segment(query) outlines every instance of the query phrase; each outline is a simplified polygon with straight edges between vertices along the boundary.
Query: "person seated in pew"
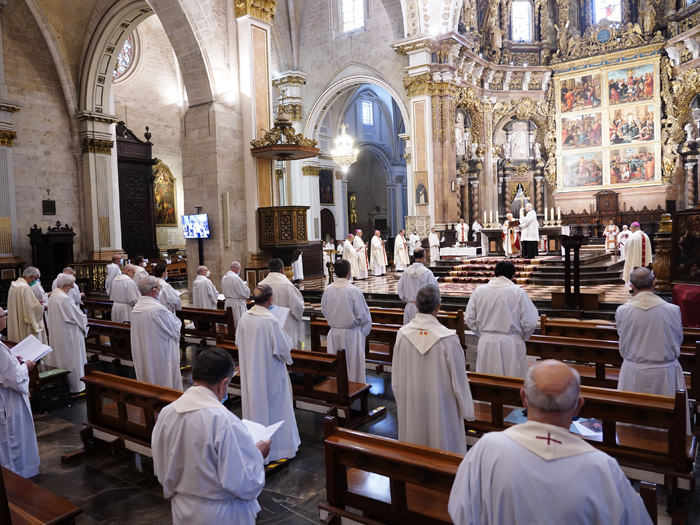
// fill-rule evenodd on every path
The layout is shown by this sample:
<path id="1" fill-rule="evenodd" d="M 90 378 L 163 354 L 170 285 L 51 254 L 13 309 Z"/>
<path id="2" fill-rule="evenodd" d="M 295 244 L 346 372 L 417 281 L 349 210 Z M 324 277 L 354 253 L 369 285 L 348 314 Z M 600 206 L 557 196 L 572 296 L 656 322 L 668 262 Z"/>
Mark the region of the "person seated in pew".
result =
<path id="1" fill-rule="evenodd" d="M 209 278 L 211 274 L 207 267 L 202 265 L 197 268 L 197 276 L 193 284 L 192 294 L 193 298 L 192 304 L 194 308 L 207 309 L 217 309 L 217 303 L 219 294 L 214 285 Z"/>
<path id="2" fill-rule="evenodd" d="M 424 265 L 425 259 L 425 250 L 420 247 L 416 247 L 413 253 L 414 262 L 404 271 L 399 280 L 397 289 L 399 298 L 407 303 L 404 310 L 403 324 L 407 325 L 417 313 L 417 309 L 414 303 L 417 291 L 423 286 L 428 284 L 432 284 L 437 287 L 438 283 L 431 270 Z"/>
<path id="3" fill-rule="evenodd" d="M 260 284 L 254 288 L 253 295 L 255 305 L 241 317 L 235 338 L 239 353 L 242 411 L 243 418 L 268 426 L 284 420 L 283 425 L 273 436 L 269 455 L 265 462 L 294 457 L 300 444 L 300 440 L 294 412 L 292 389 L 287 367 L 293 363 L 291 356 L 292 345 L 289 338 L 285 333 L 277 320 L 269 310 L 273 303 L 273 290 L 271 286 Z"/>
<path id="4" fill-rule="evenodd" d="M 623 359 L 618 382 L 618 390 L 623 390 L 673 396 L 676 390 L 686 390 L 683 371 L 678 359 L 683 338 L 683 329 L 680 308 L 676 305 L 667 302 L 654 294 L 655 278 L 652 271 L 644 267 L 640 267 L 631 272 L 630 281 L 633 298 L 618 307 L 615 314 L 617 330 L 619 337 L 619 350 Z"/>
<path id="5" fill-rule="evenodd" d="M 183 385 L 180 370 L 180 357 L 179 344 L 182 321 L 158 301 L 161 288 L 156 277 L 148 276 L 139 283 L 140 297 L 133 310 L 132 315 L 130 339 L 135 372 L 138 380 L 183 391 Z"/>
<path id="6" fill-rule="evenodd" d="M 465 355 L 455 331 L 444 326 L 436 319 L 441 300 L 439 288 L 429 283 L 417 291 L 415 302 L 418 313 L 410 322 L 399 330 L 393 352 L 392 367 L 392 387 L 397 405 L 398 435 L 399 440 L 462 454 L 466 453 L 466 438 L 464 420 L 474 420 L 474 407 L 466 373 Z"/>
<path id="7" fill-rule="evenodd" d="M 179 398 L 161 410 L 153 430 L 152 445 L 154 472 L 163 487 L 164 498 L 171 500 L 171 507 L 174 524 L 253 524 L 260 509 L 257 499 L 265 484 L 263 459 L 269 453 L 270 441 L 254 442 L 249 432 L 239 418 L 223 405 L 228 396 L 227 390 L 234 372 L 234 362 L 225 350 L 217 348 L 205 348 L 196 357 L 192 371 L 194 384 Z"/>
<path id="8" fill-rule="evenodd" d="M 330 328 L 327 338 L 327 353 L 336 354 L 338 349 L 345 349 L 348 376 L 348 381 L 366 384 L 365 359 L 365 340 L 371 329 L 372 321 L 368 306 L 361 290 L 350 283 L 348 279 L 351 268 L 350 263 L 346 260 L 341 260 L 333 267 L 337 277 L 332 284 L 327 287 L 322 295 L 321 310 Z"/>
<path id="9" fill-rule="evenodd" d="M 258 284 L 265 284 L 272 288 L 275 298 L 275 304 L 284 307 L 289 308 L 290 311 L 284 326 L 284 330 L 290 338 L 293 348 L 297 348 L 303 349 L 303 342 L 305 339 L 305 326 L 303 321 L 304 303 L 303 297 L 299 289 L 288 279 L 284 273 L 284 264 L 282 260 L 278 258 L 274 258 L 269 261 L 269 274 Z"/>
<path id="10" fill-rule="evenodd" d="M 477 349 L 476 372 L 515 377 L 525 377 L 527 366 L 525 341 L 534 333 L 538 320 L 538 311 L 526 292 L 512 281 L 515 274 L 515 267 L 512 262 L 503 260 L 496 264 L 494 272 L 495 277 L 486 284 L 478 286 L 472 294 L 467 305 L 465 321 L 468 326 L 479 338 Z"/>
<path id="11" fill-rule="evenodd" d="M 116 277 L 112 283 L 110 297 L 113 302 L 111 317 L 112 321 L 121 323 L 130 322 L 132 310 L 138 300 L 140 295 L 137 286 L 133 279 L 136 269 L 134 265 L 129 264 L 124 267 L 124 273 Z"/>
<path id="12" fill-rule="evenodd" d="M 641 499 L 614 459 L 568 431 L 573 417 L 578 414 L 584 403 L 580 393 L 580 377 L 575 370 L 556 360 L 543 360 L 529 369 L 520 396 L 527 411 L 528 421 L 501 432 L 491 432 L 482 437 L 469 451 L 460 465 L 451 491 L 448 508 L 449 513 L 455 525 L 527 523 L 581 525 L 648 525 L 652 523 Z"/>
<path id="13" fill-rule="evenodd" d="M 234 326 L 236 328 L 241 317 L 247 310 L 247 301 L 250 296 L 250 289 L 248 283 L 240 277 L 241 264 L 237 261 L 233 261 L 230 266 L 230 270 L 224 275 L 221 282 L 222 288 L 222 292 L 225 297 L 225 308 L 231 307 L 233 316 Z"/>
<path id="14" fill-rule="evenodd" d="M 117 254 L 112 255 L 111 263 L 107 265 L 106 269 L 107 273 L 105 283 L 105 291 L 108 297 L 111 292 L 111 287 L 112 283 L 116 277 L 122 273 L 121 267 L 122 261 L 121 255 Z"/>
<path id="15" fill-rule="evenodd" d="M 76 306 L 80 307 L 82 303 L 82 299 L 85 294 L 81 292 L 79 288 L 74 279 L 74 283 L 71 289 L 68 294 L 73 300 L 75 302 Z M 75 278 L 75 270 L 71 267 L 67 267 L 63 269 L 62 274 L 59 274 L 54 280 L 52 284 L 52 291 L 56 289 L 58 285 L 58 281 L 59 277 L 63 274 L 71 275 Z"/>
<path id="16" fill-rule="evenodd" d="M 164 306 L 173 313 L 182 308 L 181 300 L 180 297 L 169 283 L 167 283 L 168 275 L 167 268 L 164 264 L 159 264 L 154 267 L 153 274 L 156 278 L 161 288 L 158 300 Z"/>
<path id="17" fill-rule="evenodd" d="M 149 275 L 145 268 L 146 268 L 149 260 L 140 255 L 137 255 L 134 259 L 133 263 L 135 272 L 132 278 L 137 286 L 137 288 L 141 280 Z"/>
<path id="18" fill-rule="evenodd" d="M 47 365 L 69 370 L 68 380 L 70 393 L 79 393 L 85 389 L 84 383 L 79 379 L 85 375 L 84 365 L 87 361 L 85 339 L 88 331 L 87 317 L 76 304 L 71 294 L 75 281 L 74 275 L 67 273 L 61 273 L 55 281 L 56 286 L 48 300 L 47 321 L 49 336 L 49 341 L 53 351 L 45 357 L 44 361 Z"/>

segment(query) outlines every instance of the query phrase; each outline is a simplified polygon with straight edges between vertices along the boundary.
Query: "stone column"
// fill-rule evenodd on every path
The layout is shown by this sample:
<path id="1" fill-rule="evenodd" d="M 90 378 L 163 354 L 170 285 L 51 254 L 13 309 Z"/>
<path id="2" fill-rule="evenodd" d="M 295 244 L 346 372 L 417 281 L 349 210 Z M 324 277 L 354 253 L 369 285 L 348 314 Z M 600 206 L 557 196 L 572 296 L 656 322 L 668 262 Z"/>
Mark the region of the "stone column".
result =
<path id="1" fill-rule="evenodd" d="M 537 215 L 543 215 L 544 212 L 543 207 L 543 176 L 535 176 L 535 187 L 533 192 L 534 194 L 535 208 Z"/>
<path id="2" fill-rule="evenodd" d="M 396 197 L 396 184 L 392 183 L 388 183 L 386 187 L 387 197 L 387 225 L 389 229 L 389 235 L 396 235 L 398 231 L 397 227 L 395 210 L 397 206 Z"/>
<path id="3" fill-rule="evenodd" d="M 511 184 L 510 180 L 510 176 L 506 175 L 502 178 L 504 179 L 503 190 L 503 199 L 505 212 L 506 214 L 511 212 L 511 201 L 510 197 L 511 191 L 510 184 Z M 517 219 L 517 217 L 514 218 Z"/>
<path id="4" fill-rule="evenodd" d="M 685 209 L 694 207 L 696 203 L 695 200 L 697 173 L 698 163 L 696 158 L 693 162 L 686 162 L 684 166 L 685 168 Z"/>
<path id="5" fill-rule="evenodd" d="M 308 240 L 316 240 L 320 239 L 320 201 L 319 174 L 322 168 L 315 162 L 301 165 L 302 178 L 303 180 L 301 185 L 306 189 L 307 200 L 299 202 L 293 201 L 293 204 L 306 205 L 312 206 L 308 211 L 307 220 Z M 291 162 L 292 166 L 300 162 Z"/>
<path id="6" fill-rule="evenodd" d="M 479 181 L 477 180 L 470 181 L 471 187 L 471 211 L 469 220 L 470 222 L 470 228 L 473 221 L 477 219 L 481 221 L 481 211 L 479 205 L 480 200 L 479 193 Z"/>

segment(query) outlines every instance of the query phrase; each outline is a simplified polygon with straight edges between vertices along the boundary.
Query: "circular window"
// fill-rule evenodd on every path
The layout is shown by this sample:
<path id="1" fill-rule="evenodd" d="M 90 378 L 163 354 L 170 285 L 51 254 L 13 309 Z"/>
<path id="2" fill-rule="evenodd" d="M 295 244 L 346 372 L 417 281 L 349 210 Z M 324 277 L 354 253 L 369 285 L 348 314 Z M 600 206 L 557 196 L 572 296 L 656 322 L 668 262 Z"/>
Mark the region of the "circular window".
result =
<path id="1" fill-rule="evenodd" d="M 119 53 L 118 53 L 115 67 L 113 71 L 113 81 L 120 81 L 125 79 L 135 68 L 137 57 L 137 52 L 138 40 L 135 30 L 126 39 Z"/>

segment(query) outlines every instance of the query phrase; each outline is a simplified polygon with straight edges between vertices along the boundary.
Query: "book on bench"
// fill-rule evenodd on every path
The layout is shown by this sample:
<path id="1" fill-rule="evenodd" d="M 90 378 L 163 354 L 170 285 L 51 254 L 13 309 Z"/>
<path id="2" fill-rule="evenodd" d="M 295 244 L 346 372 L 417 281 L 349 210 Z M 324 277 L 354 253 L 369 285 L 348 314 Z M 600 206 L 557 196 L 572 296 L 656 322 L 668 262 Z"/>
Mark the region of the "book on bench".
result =
<path id="1" fill-rule="evenodd" d="M 284 423 L 284 420 L 278 422 L 267 427 L 259 423 L 246 419 L 242 419 L 242 421 L 251 435 L 254 443 L 261 441 L 268 441 Z"/>
<path id="2" fill-rule="evenodd" d="M 33 335 L 31 334 L 13 347 L 11 349 L 12 354 L 16 357 L 20 357 L 22 361 L 26 361 L 30 360 L 36 363 L 37 362 L 53 350 L 49 346 L 44 344 Z"/>

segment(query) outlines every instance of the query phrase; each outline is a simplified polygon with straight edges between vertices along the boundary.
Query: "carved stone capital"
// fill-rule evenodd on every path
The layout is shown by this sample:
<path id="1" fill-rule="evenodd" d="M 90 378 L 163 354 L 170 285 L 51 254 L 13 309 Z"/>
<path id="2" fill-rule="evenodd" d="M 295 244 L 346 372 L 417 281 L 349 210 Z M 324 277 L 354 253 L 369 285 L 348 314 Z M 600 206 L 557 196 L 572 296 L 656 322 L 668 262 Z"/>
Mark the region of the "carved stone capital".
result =
<path id="1" fill-rule="evenodd" d="M 276 10 L 276 0 L 235 0 L 235 16 L 238 18 L 248 15 L 267 23 L 271 23 Z"/>
<path id="2" fill-rule="evenodd" d="M 97 139 L 93 138 L 83 138 L 81 145 L 83 153 L 93 153 L 111 155 L 114 142 L 110 140 Z"/>
<path id="3" fill-rule="evenodd" d="M 302 166 L 302 175 L 307 176 L 319 176 L 320 170 L 321 170 L 320 166 L 308 165 L 304 165 L 306 166 Z"/>

